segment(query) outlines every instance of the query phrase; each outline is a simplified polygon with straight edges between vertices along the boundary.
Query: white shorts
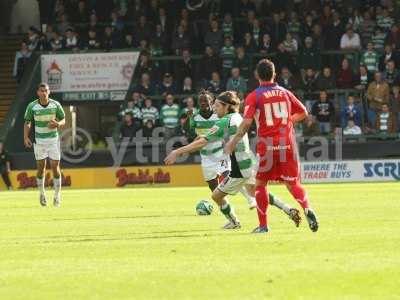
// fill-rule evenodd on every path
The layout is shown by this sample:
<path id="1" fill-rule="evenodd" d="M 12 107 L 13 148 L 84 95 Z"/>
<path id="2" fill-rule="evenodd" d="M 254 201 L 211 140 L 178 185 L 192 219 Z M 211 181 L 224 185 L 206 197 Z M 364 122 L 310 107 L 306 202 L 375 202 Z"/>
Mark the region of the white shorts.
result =
<path id="1" fill-rule="evenodd" d="M 57 141 L 57 143 L 45 144 L 36 144 L 36 143 L 33 145 L 35 157 L 36 160 L 42 160 L 47 158 L 47 157 L 51 159 L 52 160 L 60 160 L 61 156 L 60 145 Z"/>
<path id="2" fill-rule="evenodd" d="M 217 188 L 222 192 L 229 195 L 234 195 L 238 193 L 243 186 L 247 184 L 251 184 L 254 185 L 255 183 L 255 177 L 245 178 L 233 178 L 229 176 L 228 176 L 219 184 Z"/>
<path id="3" fill-rule="evenodd" d="M 203 176 L 205 181 L 209 181 L 216 178 L 226 172 L 230 171 L 230 160 L 228 156 L 222 156 L 217 158 L 213 158 L 203 157 L 202 155 L 201 164 L 202 169 L 203 173 Z"/>

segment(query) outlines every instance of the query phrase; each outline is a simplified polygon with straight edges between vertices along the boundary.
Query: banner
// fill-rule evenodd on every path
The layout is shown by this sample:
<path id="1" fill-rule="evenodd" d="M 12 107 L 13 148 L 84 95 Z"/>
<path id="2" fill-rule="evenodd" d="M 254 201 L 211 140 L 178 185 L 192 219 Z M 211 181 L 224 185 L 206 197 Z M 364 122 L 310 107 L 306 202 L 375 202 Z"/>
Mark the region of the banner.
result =
<path id="1" fill-rule="evenodd" d="M 175 166 L 149 166 L 113 168 L 109 167 L 99 168 L 84 168 L 62 169 L 62 186 L 74 188 L 119 188 L 141 186 L 151 187 L 162 186 L 205 186 L 200 165 L 177 165 Z M 36 170 L 30 170 L 28 171 L 11 171 L 10 178 L 14 189 L 22 190 L 32 188 L 36 188 Z M 45 186 L 51 188 L 53 185 L 51 171 L 47 170 L 45 178 Z M 1 181 L 0 188 L 4 189 L 4 183 Z"/>
<path id="2" fill-rule="evenodd" d="M 128 90 L 137 62 L 139 56 L 139 52 L 113 52 L 109 53 L 95 53 L 73 54 L 50 54 L 41 56 L 41 71 L 42 81 L 48 83 L 52 93 L 70 92 L 74 93 L 81 92 L 98 92 L 105 91 L 108 93 L 111 91 L 118 91 L 123 92 Z"/>
<path id="3" fill-rule="evenodd" d="M 393 160 L 387 160 L 343 161 L 315 162 L 303 162 L 301 165 L 301 175 L 303 183 L 319 183 L 342 182 L 355 182 L 388 181 L 395 181 L 400 180 L 400 160 L 395 159 Z"/>

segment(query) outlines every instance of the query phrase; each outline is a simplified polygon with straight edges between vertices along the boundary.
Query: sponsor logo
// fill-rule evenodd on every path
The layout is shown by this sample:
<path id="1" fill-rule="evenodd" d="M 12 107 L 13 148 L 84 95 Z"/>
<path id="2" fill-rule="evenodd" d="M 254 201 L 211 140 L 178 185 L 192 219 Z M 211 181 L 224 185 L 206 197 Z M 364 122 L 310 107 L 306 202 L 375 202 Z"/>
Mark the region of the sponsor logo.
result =
<path id="1" fill-rule="evenodd" d="M 62 70 L 55 60 L 54 60 L 49 67 L 46 72 L 48 77 L 48 79 L 47 81 L 51 90 L 57 90 L 61 88 L 62 82 Z"/>
<path id="2" fill-rule="evenodd" d="M 377 163 L 364 163 L 364 178 L 381 177 L 385 177 L 394 178 L 392 179 L 400 180 L 400 162 L 381 162 Z"/>
<path id="3" fill-rule="evenodd" d="M 137 173 L 128 173 L 126 169 L 119 169 L 116 173 L 116 177 L 118 180 L 116 184 L 117 187 L 122 187 L 128 184 L 155 184 L 170 183 L 170 172 L 164 172 L 160 167 L 155 173 L 151 174 L 150 173 L 149 169 L 144 169 L 146 170 L 139 169 Z"/>
<path id="4" fill-rule="evenodd" d="M 18 189 L 22 189 L 31 188 L 37 187 L 36 176 L 28 176 L 27 172 L 23 172 L 18 174 L 17 175 L 17 180 L 19 184 Z M 64 176 L 66 175 L 62 174 L 62 186 L 71 186 L 72 180 L 71 182 L 71 177 L 70 175 Z M 45 187 L 52 187 L 53 185 L 53 180 L 51 177 L 50 173 L 47 173 L 45 177 Z"/>

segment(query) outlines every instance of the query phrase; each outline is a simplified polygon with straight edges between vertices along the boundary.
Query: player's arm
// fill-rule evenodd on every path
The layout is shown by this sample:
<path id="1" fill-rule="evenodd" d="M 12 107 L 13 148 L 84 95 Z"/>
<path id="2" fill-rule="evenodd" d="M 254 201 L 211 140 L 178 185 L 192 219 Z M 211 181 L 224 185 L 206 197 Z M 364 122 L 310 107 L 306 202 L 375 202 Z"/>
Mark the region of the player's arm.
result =
<path id="1" fill-rule="evenodd" d="M 175 163 L 177 158 L 178 157 L 184 154 L 193 152 L 198 150 L 204 147 L 208 142 L 205 137 L 200 137 L 191 143 L 185 146 L 179 148 L 170 152 L 166 158 L 164 160 L 165 164 L 170 165 Z"/>
<path id="2" fill-rule="evenodd" d="M 307 109 L 306 108 L 296 96 L 292 93 L 288 91 L 288 95 L 291 103 L 292 109 L 292 113 L 290 117 L 292 122 L 294 124 L 303 120 L 307 117 L 308 113 Z"/>
<path id="3" fill-rule="evenodd" d="M 65 113 L 61 105 L 58 104 L 57 106 L 56 115 L 56 119 L 51 120 L 48 125 L 49 128 L 63 128 L 61 127 L 65 126 Z"/>
<path id="4" fill-rule="evenodd" d="M 259 95 L 255 94 L 257 93 L 252 92 L 246 97 L 244 110 L 243 119 L 242 123 L 240 124 L 236 133 L 225 145 L 224 148 L 224 152 L 228 154 L 231 154 L 234 150 L 237 144 L 248 131 L 251 127 L 256 110 L 256 99 Z"/>
<path id="5" fill-rule="evenodd" d="M 29 137 L 31 129 L 31 122 L 26 120 L 24 124 L 24 143 L 25 147 L 29 148 L 32 147 L 32 143 Z"/>
<path id="6" fill-rule="evenodd" d="M 247 118 L 245 118 L 240 125 L 235 135 L 225 144 L 224 151 L 225 153 L 230 154 L 233 152 L 236 146 L 243 137 L 248 131 L 252 125 L 253 119 Z"/>

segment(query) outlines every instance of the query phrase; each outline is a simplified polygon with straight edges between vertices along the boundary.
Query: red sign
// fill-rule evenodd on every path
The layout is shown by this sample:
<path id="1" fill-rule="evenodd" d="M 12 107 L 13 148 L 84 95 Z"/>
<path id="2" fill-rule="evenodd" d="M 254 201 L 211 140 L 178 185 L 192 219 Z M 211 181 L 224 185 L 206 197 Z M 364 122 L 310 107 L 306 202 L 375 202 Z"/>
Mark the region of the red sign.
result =
<path id="1" fill-rule="evenodd" d="M 24 189 L 33 187 L 37 187 L 36 176 L 28 176 L 27 172 L 24 172 L 17 174 L 17 179 L 19 184 L 18 188 L 20 189 Z M 50 172 L 48 172 L 45 177 L 45 187 L 52 187 L 53 185 L 53 180 L 51 177 Z M 62 174 L 62 186 L 71 186 L 71 176 L 64 176 L 64 174 Z"/>
<path id="2" fill-rule="evenodd" d="M 149 168 L 144 170 L 140 169 L 138 170 L 138 174 L 134 173 L 128 173 L 126 169 L 119 169 L 116 173 L 116 177 L 118 178 L 117 187 L 122 187 L 128 184 L 151 184 L 170 183 L 170 173 L 168 172 L 164 173 L 160 167 L 154 174 L 150 174 Z"/>

